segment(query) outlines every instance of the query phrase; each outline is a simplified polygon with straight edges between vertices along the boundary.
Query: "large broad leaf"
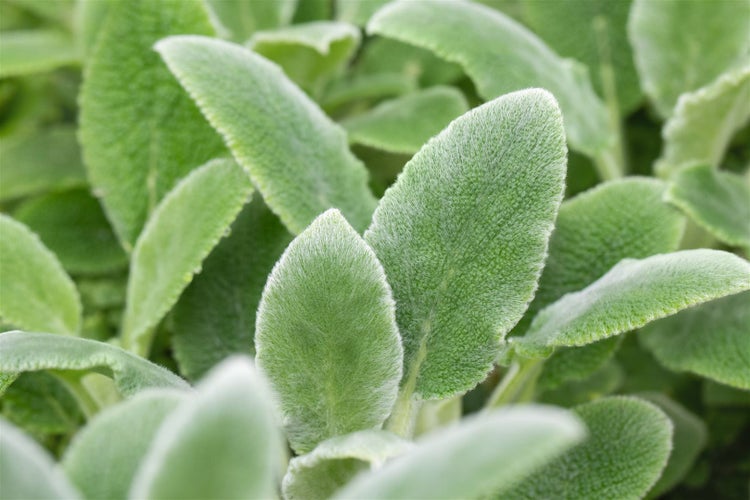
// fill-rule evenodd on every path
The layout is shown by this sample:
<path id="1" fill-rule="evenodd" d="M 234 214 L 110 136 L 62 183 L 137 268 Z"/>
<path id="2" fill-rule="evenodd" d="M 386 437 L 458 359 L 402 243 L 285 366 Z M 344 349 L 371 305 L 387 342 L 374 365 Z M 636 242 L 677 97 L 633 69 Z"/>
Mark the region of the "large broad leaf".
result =
<path id="1" fill-rule="evenodd" d="M 666 123 L 663 132 L 665 144 L 663 154 L 655 165 L 656 172 L 663 176 L 668 176 L 683 168 L 698 164 L 718 167 L 735 132 L 747 123 L 750 118 L 750 66 L 746 66 L 723 75 L 707 86 L 681 96 L 673 115 Z"/>
<path id="2" fill-rule="evenodd" d="M 0 417 L 0 484 L 2 484 L 2 497 L 9 499 L 69 499 L 74 500 L 81 497 L 55 463 L 53 457 L 30 437 L 5 420 Z"/>
<path id="3" fill-rule="evenodd" d="M 414 450 L 398 459 L 387 463 L 380 469 L 356 478 L 335 496 L 339 499 L 353 498 L 382 499 L 447 498 L 476 498 L 505 491 L 536 469 L 559 455 L 584 437 L 585 429 L 571 413 L 556 408 L 531 406 L 511 408 L 484 413 L 464 420 L 459 424 L 430 434 L 418 442 Z"/>
<path id="4" fill-rule="evenodd" d="M 173 316 L 174 326 L 172 341 L 174 352 L 182 373 L 194 380 L 200 378 L 213 366 L 231 354 L 254 354 L 254 340 L 256 312 L 266 280 L 276 262 L 292 238 L 280 221 L 264 204 L 260 196 L 256 191 L 251 202 L 246 205 L 232 226 L 230 235 L 220 242 L 205 261 L 201 272 L 184 292 L 175 307 Z"/>
<path id="5" fill-rule="evenodd" d="M 238 162 L 247 169 L 266 202 L 292 233 L 298 234 L 319 214 L 331 207 L 339 208 L 355 228 L 362 230 L 367 226 L 376 202 L 367 185 L 367 174 L 363 165 L 348 149 L 345 132 L 336 125 L 297 87 L 288 80 L 277 66 L 247 49 L 229 43 L 202 37 L 172 37 L 158 43 L 156 47 L 179 80 L 194 98 L 210 121 L 223 135 Z"/>
<path id="6" fill-rule="evenodd" d="M 96 415 L 75 437 L 66 450 L 62 460 L 62 464 L 69 478 L 88 499 L 108 499 L 117 500 L 126 498 L 133 478 L 142 460 L 146 454 L 158 429 L 168 414 L 178 406 L 186 397 L 186 392 L 165 390 L 149 390 L 141 393 Z"/>
<path id="7" fill-rule="evenodd" d="M 0 51 L 0 77 L 4 78 L 30 74 L 53 70 L 58 67 L 77 63 L 79 59 L 75 45 L 71 36 L 61 31 L 38 29 L 40 30 L 5 31 L 0 34 L 0 43 L 3 47 Z"/>
<path id="8" fill-rule="evenodd" d="M 383 103 L 367 112 L 357 115 L 342 122 L 342 126 L 347 130 L 351 142 L 395 153 L 414 154 L 432 137 L 436 135 L 454 119 L 466 112 L 469 108 L 465 98 L 461 92 L 452 87 L 437 86 L 429 89 L 409 94 Z"/>
<path id="9" fill-rule="evenodd" d="M 543 90 L 527 90 L 503 96 L 463 115 L 429 143 L 406 165 L 403 173 L 383 197 L 365 237 L 383 264 L 397 304 L 397 319 L 405 346 L 403 392 L 408 398 L 413 391 L 426 399 L 441 398 L 468 390 L 487 376 L 503 337 L 521 317 L 533 294 L 546 254 L 548 241 L 563 193 L 566 148 L 560 112 L 553 97 Z"/>
<path id="10" fill-rule="evenodd" d="M 66 274 L 58 260 L 26 226 L 1 213 L 0 215 L 0 274 L 2 281 L 0 288 L 0 316 L 6 324 L 30 330 L 45 330 L 51 332 L 65 334 L 76 334 L 79 330 L 81 318 L 81 305 L 77 290 L 70 277 Z"/>
<path id="11" fill-rule="evenodd" d="M 20 372 L 46 370 L 56 370 L 95 371 L 111 377 L 122 395 L 129 396 L 145 388 L 156 387 L 187 389 L 188 385 L 181 379 L 167 370 L 146 360 L 112 345 L 97 341 L 42 333 L 35 333 L 14 331 L 0 334 L 0 351 L 3 355 L 0 359 L 0 372 Z"/>
<path id="12" fill-rule="evenodd" d="M 532 33 L 508 17 L 490 8 L 469 2 L 453 1 L 421 1 L 417 2 L 393 2 L 380 9 L 367 24 L 368 32 L 385 36 L 431 50 L 443 58 L 461 65 L 474 82 L 480 95 L 487 100 L 513 91 L 530 87 L 541 87 L 549 90 L 559 102 L 565 121 L 565 127 L 571 147 L 593 156 L 608 148 L 614 139 L 608 124 L 606 110 L 594 92 L 584 69 L 572 62 L 560 58 Z"/>
<path id="13" fill-rule="evenodd" d="M 260 30 L 271 29 L 286 25 L 290 21 L 299 0 L 281 0 L 269 1 L 247 0 L 207 0 L 207 4 L 213 13 L 218 24 L 217 29 L 221 35 L 236 42 L 243 42 L 249 39 L 252 34 Z"/>
<path id="14" fill-rule="evenodd" d="M 163 422 L 138 470 L 130 491 L 130 499 L 203 498 L 268 498 L 274 496 L 285 455 L 282 438 L 276 420 L 270 394 L 264 380 L 258 374 L 249 358 L 237 357 L 222 363 L 199 385 L 195 394 L 180 404 Z"/>
<path id="15" fill-rule="evenodd" d="M 288 248 L 269 277 L 257 314 L 256 335 L 257 359 L 278 395 L 290 443 L 297 452 L 307 452 L 327 438 L 360 430 L 380 427 L 388 415 L 395 400 L 401 372 L 402 350 L 395 320 L 393 299 L 383 269 L 371 249 L 336 210 L 329 210 L 314 221 Z"/>
<path id="16" fill-rule="evenodd" d="M 213 34 L 207 11 L 200 0 L 166 1 L 135 0 L 112 3 L 93 52 L 87 62 L 80 98 L 80 136 L 90 180 L 119 238 L 126 250 L 132 247 L 151 211 L 176 182 L 194 168 L 217 156 L 223 149 L 220 139 L 169 72 L 153 49 L 153 44 L 165 36 L 184 33 Z"/>
<path id="17" fill-rule="evenodd" d="M 604 498 L 629 499 L 642 498 L 660 476 L 670 454 L 673 427 L 668 417 L 654 405 L 635 398 L 618 397 L 601 399 L 578 407 L 574 411 L 583 421 L 590 434 L 587 440 L 525 479 L 518 487 L 502 495 L 503 499 L 528 499 L 547 498 L 579 500 L 596 500 Z"/>
<path id="18" fill-rule="evenodd" d="M 175 303 L 196 272 L 200 271 L 201 263 L 225 233 L 252 192 L 252 186 L 244 170 L 231 160 L 215 160 L 192 172 L 175 187 L 162 201 L 152 215 L 137 242 L 132 256 L 123 329 L 123 343 L 126 348 L 141 353 L 148 352 L 152 338 L 150 330 L 156 325 Z"/>
<path id="19" fill-rule="evenodd" d="M 725 71 L 746 57 L 750 46 L 750 0 L 680 1 L 666 1 L 634 0 L 628 24 L 628 32 L 643 90 L 650 97 L 659 113 L 666 117 L 671 115 L 680 95 L 708 84 Z"/>
<path id="20" fill-rule="evenodd" d="M 386 431 L 367 430 L 332 438 L 322 442 L 311 452 L 292 459 L 282 484 L 283 495 L 286 500 L 325 500 L 351 480 L 358 473 L 372 468 L 376 469 L 382 466 L 385 461 L 406 453 L 414 447 L 413 443 Z"/>
<path id="21" fill-rule="evenodd" d="M 733 254 L 717 250 L 697 249 L 657 255 L 640 260 L 626 258 L 593 284 L 578 292 L 568 294 L 539 313 L 524 337 L 514 339 L 516 352 L 529 357 L 547 357 L 555 347 L 581 346 L 641 327 L 652 321 L 669 316 L 689 307 L 750 289 L 750 264 Z"/>
<path id="22" fill-rule="evenodd" d="M 703 165 L 683 169 L 676 174 L 670 187 L 666 194 L 665 199 L 685 212 L 698 224 L 724 243 L 745 248 L 750 253 L 750 180 L 734 173 L 719 171 Z"/>
<path id="23" fill-rule="evenodd" d="M 745 292 L 684 311 L 677 315 L 654 323 L 641 330 L 638 337 L 643 346 L 650 350 L 663 365 L 675 371 L 688 371 L 740 389 L 750 389 L 750 292 Z"/>

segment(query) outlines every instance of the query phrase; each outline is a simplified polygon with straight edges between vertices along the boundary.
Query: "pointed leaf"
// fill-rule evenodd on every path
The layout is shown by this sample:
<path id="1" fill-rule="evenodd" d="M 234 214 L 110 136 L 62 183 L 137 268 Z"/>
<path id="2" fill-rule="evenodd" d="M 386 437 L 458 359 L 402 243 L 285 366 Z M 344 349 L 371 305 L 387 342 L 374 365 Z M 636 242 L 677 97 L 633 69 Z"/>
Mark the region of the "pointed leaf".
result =
<path id="1" fill-rule="evenodd" d="M 639 333 L 639 341 L 665 366 L 674 371 L 688 371 L 740 389 L 750 390 L 750 292 L 745 292 L 684 311 L 675 316 L 650 324 Z"/>
<path id="2" fill-rule="evenodd" d="M 132 499 L 177 498 L 268 498 L 274 495 L 285 453 L 268 388 L 248 357 L 235 357 L 221 364 L 199 385 L 195 394 L 183 402 L 164 420 L 139 468 L 128 496 Z"/>
<path id="3" fill-rule="evenodd" d="M 123 246 L 130 250 L 149 215 L 163 196 L 172 189 L 176 182 L 194 168 L 219 155 L 224 149 L 219 138 L 169 72 L 152 47 L 156 41 L 168 35 L 184 33 L 212 34 L 207 11 L 200 0 L 182 0 L 178 2 L 156 2 L 152 0 L 134 0 L 112 3 L 93 52 L 88 59 L 80 96 L 80 136 L 90 180 Z"/>
<path id="4" fill-rule="evenodd" d="M 4 78 L 39 73 L 52 70 L 59 67 L 77 63 L 79 59 L 73 39 L 62 31 L 37 29 L 37 30 L 3 31 L 0 35 L 0 43 L 2 47 L 0 54 L 0 77 Z"/>
<path id="5" fill-rule="evenodd" d="M 214 15 L 219 25 L 217 29 L 222 36 L 239 43 L 247 41 L 254 32 L 261 30 L 271 29 L 286 25 L 290 22 L 298 1 L 293 0 L 260 1 L 254 0 L 207 0 L 207 4 Z"/>
<path id="6" fill-rule="evenodd" d="M 402 349 L 394 315 L 394 303 L 381 266 L 371 249 L 336 210 L 328 210 L 291 243 L 269 277 L 258 311 L 256 327 L 256 350 L 259 367 L 266 373 L 278 396 L 291 447 L 301 453 L 312 450 L 318 443 L 330 437 L 381 426 L 393 406 L 401 373 Z"/>
<path id="7" fill-rule="evenodd" d="M 366 185 L 367 175 L 364 165 L 348 151 L 345 133 L 336 125 L 298 88 L 285 77 L 278 67 L 250 51 L 239 46 L 203 37 L 171 37 L 158 43 L 156 47 L 178 79 L 193 97 L 209 120 L 222 134 L 238 162 L 247 170 L 270 208 L 277 214 L 292 233 L 298 234 L 319 214 L 331 207 L 339 208 L 358 231 L 368 224 L 376 201 Z"/>
<path id="8" fill-rule="evenodd" d="M 593 284 L 578 292 L 568 294 L 538 313 L 525 337 L 513 338 L 516 351 L 527 357 L 546 357 L 554 347 L 581 346 L 641 327 L 652 321 L 669 316 L 689 307 L 750 289 L 750 263 L 732 254 L 718 250 L 698 249 L 657 255 L 640 260 L 626 258 Z"/>
<path id="9" fill-rule="evenodd" d="M 383 197 L 365 237 L 382 262 L 394 292 L 399 327 L 404 340 L 404 390 L 420 394 L 424 399 L 443 398 L 469 389 L 485 378 L 492 365 L 502 338 L 520 318 L 532 296 L 547 252 L 547 243 L 562 195 L 566 152 L 560 111 L 551 95 L 543 90 L 527 90 L 503 96 L 463 115 L 421 149 L 406 166 L 402 175 Z"/>
<path id="10" fill-rule="evenodd" d="M 666 463 L 671 450 L 672 424 L 665 414 L 654 405 L 635 398 L 616 397 L 602 399 L 577 407 L 574 412 L 583 420 L 590 434 L 587 440 L 536 472 L 511 491 L 504 494 L 502 498 L 515 499 L 548 498 L 585 500 L 606 498 L 629 499 L 642 498 L 659 477 Z"/>
<path id="11" fill-rule="evenodd" d="M 150 331 L 173 306 L 196 272 L 200 271 L 201 263 L 223 236 L 252 192 L 252 186 L 245 172 L 233 160 L 215 160 L 192 172 L 175 187 L 162 201 L 152 215 L 137 242 L 132 257 L 127 296 L 127 305 L 123 322 L 123 346 L 140 353 L 148 352 L 152 338 Z"/>
<path id="12" fill-rule="evenodd" d="M 39 329 L 62 334 L 75 334 L 79 331 L 81 316 L 81 305 L 77 290 L 55 255 L 44 246 L 37 235 L 33 233 L 24 225 L 3 214 L 0 214 L 0 274 L 3 283 L 0 287 L 0 315 L 5 323 L 30 330 Z"/>
<path id="13" fill-rule="evenodd" d="M 160 387 L 185 389 L 189 386 L 181 379 L 167 370 L 144 359 L 112 345 L 92 340 L 48 334 L 13 331 L 0 334 L 0 351 L 3 355 L 0 359 L 0 372 L 20 372 L 46 370 L 76 370 L 95 371 L 111 377 L 122 395 L 129 396 L 145 388 Z"/>
<path id="14" fill-rule="evenodd" d="M 556 408 L 531 406 L 510 408 L 486 413 L 465 419 L 459 424 L 430 434 L 418 442 L 415 449 L 398 459 L 387 463 L 380 469 L 358 477 L 337 493 L 335 498 L 400 499 L 427 498 L 475 498 L 506 490 L 533 471 L 583 439 L 586 430 L 571 413 Z"/>
<path id="15" fill-rule="evenodd" d="M 461 65 L 474 82 L 480 95 L 487 100 L 513 91 L 530 87 L 541 87 L 549 90 L 560 103 L 571 148 L 593 155 L 609 146 L 613 139 L 604 106 L 594 92 L 583 68 L 558 56 L 532 33 L 510 18 L 491 8 L 469 2 L 436 1 L 394 2 L 386 5 L 372 17 L 367 27 L 369 33 L 382 35 L 431 50 L 441 57 Z"/>

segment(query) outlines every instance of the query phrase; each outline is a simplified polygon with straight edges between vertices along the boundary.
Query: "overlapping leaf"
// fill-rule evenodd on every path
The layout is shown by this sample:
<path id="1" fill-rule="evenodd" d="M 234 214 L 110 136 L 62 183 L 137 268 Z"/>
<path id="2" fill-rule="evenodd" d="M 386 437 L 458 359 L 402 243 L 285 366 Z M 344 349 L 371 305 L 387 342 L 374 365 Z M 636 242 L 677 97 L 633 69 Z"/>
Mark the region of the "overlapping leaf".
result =
<path id="1" fill-rule="evenodd" d="M 2 47 L 0 54 L 0 77 L 4 78 L 53 70 L 61 66 L 70 65 L 78 62 L 79 58 L 74 42 L 71 36 L 61 31 L 39 29 L 39 30 L 5 31 L 0 34 L 0 43 Z"/>
<path id="2" fill-rule="evenodd" d="M 294 0 L 261 1 L 253 0 L 208 0 L 207 3 L 218 23 L 217 31 L 223 36 L 239 43 L 247 41 L 252 34 L 260 30 L 271 29 L 286 25 L 290 22 L 298 1 Z"/>

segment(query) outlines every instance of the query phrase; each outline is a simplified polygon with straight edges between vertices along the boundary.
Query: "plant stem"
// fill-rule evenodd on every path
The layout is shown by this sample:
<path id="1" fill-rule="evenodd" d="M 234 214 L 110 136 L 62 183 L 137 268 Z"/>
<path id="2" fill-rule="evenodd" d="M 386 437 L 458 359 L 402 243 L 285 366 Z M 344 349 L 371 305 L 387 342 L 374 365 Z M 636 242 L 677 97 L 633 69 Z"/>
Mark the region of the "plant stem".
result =
<path id="1" fill-rule="evenodd" d="M 81 375 L 74 372 L 61 370 L 57 370 L 51 372 L 65 387 L 75 399 L 87 420 L 94 416 L 98 412 L 100 408 L 95 400 L 81 382 Z"/>
<path id="2" fill-rule="evenodd" d="M 413 434 L 415 425 L 417 412 L 419 409 L 420 404 L 413 396 L 413 392 L 402 389 L 399 393 L 395 404 L 387 425 L 387 430 L 407 439 L 411 438 Z"/>
<path id="3" fill-rule="evenodd" d="M 501 381 L 495 389 L 487 402 L 485 409 L 496 408 L 507 404 L 527 402 L 532 401 L 535 395 L 536 382 L 542 370 L 544 360 L 540 359 L 530 359 L 532 360 L 514 361 Z"/>

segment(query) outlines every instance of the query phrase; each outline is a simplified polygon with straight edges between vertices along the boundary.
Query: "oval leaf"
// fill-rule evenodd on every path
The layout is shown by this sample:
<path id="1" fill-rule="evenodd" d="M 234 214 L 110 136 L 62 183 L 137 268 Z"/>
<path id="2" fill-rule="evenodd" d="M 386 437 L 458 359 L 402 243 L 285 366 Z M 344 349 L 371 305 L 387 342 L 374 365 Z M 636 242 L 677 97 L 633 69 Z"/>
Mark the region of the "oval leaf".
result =
<path id="1" fill-rule="evenodd" d="M 381 426 L 388 415 L 394 402 L 401 373 L 402 349 L 394 315 L 394 303 L 382 268 L 371 249 L 336 210 L 329 210 L 315 220 L 312 225 L 292 242 L 275 267 L 266 285 L 257 314 L 256 347 L 258 364 L 267 375 L 278 395 L 290 443 L 297 452 L 311 451 L 316 444 L 330 437 Z"/>

